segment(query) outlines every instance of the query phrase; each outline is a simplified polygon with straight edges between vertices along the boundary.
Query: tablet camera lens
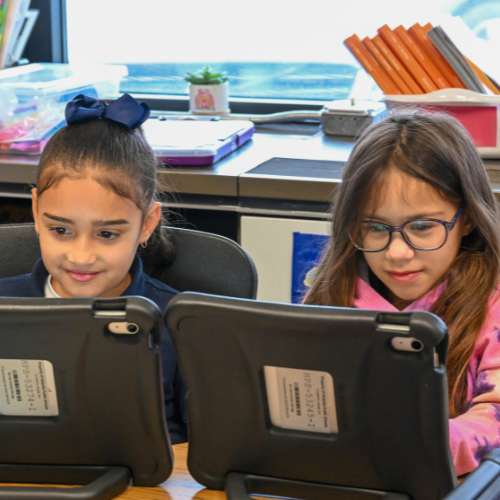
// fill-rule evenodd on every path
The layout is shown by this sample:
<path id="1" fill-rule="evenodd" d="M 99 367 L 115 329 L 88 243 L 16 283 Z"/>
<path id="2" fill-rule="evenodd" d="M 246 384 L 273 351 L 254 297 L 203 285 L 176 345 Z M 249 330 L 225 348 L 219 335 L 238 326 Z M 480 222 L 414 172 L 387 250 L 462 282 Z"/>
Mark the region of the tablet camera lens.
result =
<path id="1" fill-rule="evenodd" d="M 129 323 L 126 328 L 127 328 L 128 332 L 132 333 L 136 333 L 138 332 L 138 328 L 137 325 Z"/>
<path id="2" fill-rule="evenodd" d="M 423 346 L 421 342 L 416 340 L 411 343 L 412 348 L 416 351 L 418 351 L 422 350 Z"/>

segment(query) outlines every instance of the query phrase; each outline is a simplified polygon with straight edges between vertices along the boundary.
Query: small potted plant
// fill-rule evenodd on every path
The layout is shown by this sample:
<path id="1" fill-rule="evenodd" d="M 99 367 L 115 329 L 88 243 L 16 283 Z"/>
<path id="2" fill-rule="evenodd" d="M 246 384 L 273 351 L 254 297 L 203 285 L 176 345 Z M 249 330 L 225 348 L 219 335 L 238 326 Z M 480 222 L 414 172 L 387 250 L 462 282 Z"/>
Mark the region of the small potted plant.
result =
<path id="1" fill-rule="evenodd" d="M 190 112 L 197 114 L 225 114 L 230 113 L 229 105 L 228 78 L 226 72 L 214 72 L 208 65 L 195 72 L 188 72 L 184 79 L 189 83 L 190 103 Z"/>

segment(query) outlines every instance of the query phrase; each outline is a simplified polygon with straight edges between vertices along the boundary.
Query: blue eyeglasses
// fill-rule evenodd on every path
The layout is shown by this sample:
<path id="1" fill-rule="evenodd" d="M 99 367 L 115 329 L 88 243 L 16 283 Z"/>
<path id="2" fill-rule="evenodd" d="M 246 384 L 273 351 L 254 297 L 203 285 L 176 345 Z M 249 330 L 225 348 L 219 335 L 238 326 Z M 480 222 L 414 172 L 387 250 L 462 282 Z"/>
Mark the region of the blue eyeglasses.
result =
<path id="1" fill-rule="evenodd" d="M 381 222 L 375 221 L 362 221 L 355 237 L 351 236 L 351 240 L 356 248 L 364 252 L 379 252 L 384 250 L 390 245 L 392 233 L 400 232 L 404 240 L 408 245 L 417 250 L 430 251 L 439 249 L 446 243 L 449 231 L 453 229 L 460 216 L 463 212 L 463 208 L 459 208 L 452 220 L 448 222 L 437 219 L 422 218 L 410 220 L 399 226 L 391 226 Z"/>

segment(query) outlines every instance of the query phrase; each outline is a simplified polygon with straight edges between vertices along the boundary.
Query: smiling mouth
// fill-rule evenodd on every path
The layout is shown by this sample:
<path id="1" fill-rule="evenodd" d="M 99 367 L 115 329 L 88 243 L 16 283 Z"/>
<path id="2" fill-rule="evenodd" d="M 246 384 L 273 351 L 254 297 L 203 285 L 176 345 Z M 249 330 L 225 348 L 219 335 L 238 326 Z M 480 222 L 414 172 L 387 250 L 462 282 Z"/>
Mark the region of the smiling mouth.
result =
<path id="1" fill-rule="evenodd" d="M 96 277 L 101 272 L 92 272 L 73 270 L 66 270 L 67 274 L 74 280 L 80 282 L 86 282 L 90 281 Z"/>
<path id="2" fill-rule="evenodd" d="M 412 271 L 402 272 L 388 271 L 388 273 L 393 280 L 400 283 L 407 283 L 412 281 L 418 277 L 422 271 Z"/>

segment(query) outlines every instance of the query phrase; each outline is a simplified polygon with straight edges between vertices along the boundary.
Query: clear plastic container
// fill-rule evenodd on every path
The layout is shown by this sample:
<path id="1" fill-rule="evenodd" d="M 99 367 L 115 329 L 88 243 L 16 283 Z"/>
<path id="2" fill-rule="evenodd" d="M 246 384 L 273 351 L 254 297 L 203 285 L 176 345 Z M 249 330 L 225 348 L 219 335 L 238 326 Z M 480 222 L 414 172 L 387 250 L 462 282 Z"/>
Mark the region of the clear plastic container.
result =
<path id="1" fill-rule="evenodd" d="M 76 65 L 43 63 L 17 67 L 0 71 L 0 153 L 40 154 L 45 144 L 52 135 L 65 124 L 64 111 L 66 103 L 80 93 L 99 99 L 113 99 L 119 96 L 120 79 L 128 74 L 127 66 L 117 65 Z"/>

